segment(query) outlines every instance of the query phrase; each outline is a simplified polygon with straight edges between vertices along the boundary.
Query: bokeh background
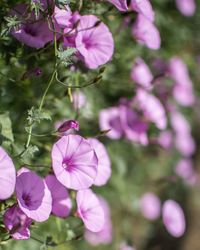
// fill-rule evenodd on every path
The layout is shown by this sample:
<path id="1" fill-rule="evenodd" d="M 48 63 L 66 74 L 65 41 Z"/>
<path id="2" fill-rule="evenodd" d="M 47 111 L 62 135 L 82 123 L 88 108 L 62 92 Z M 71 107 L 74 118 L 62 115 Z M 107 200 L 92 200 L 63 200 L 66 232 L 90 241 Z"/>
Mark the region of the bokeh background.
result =
<path id="1" fill-rule="evenodd" d="M 106 147 L 112 162 L 112 176 L 107 185 L 100 188 L 94 188 L 95 192 L 103 196 L 110 205 L 113 227 L 113 243 L 107 246 L 102 245 L 94 247 L 82 239 L 74 241 L 55 247 L 56 250 L 73 250 L 77 249 L 86 250 L 94 249 L 99 250 L 110 249 L 117 250 L 122 242 L 126 242 L 140 250 L 199 250 L 200 242 L 200 221 L 199 217 L 200 209 L 199 184 L 189 185 L 179 177 L 169 178 L 175 176 L 174 169 L 180 156 L 176 149 L 166 150 L 157 145 L 151 144 L 145 147 L 123 139 L 111 140 L 104 135 L 99 137 Z M 78 119 L 80 126 L 80 133 L 84 136 L 91 137 L 99 134 L 99 112 L 105 108 L 117 105 L 121 97 L 132 98 L 135 93 L 135 85 L 130 76 L 131 69 L 135 58 L 139 56 L 145 60 L 156 75 L 156 67 L 152 65 L 156 58 L 167 62 L 172 56 L 180 56 L 188 66 L 190 75 L 194 85 L 194 91 L 197 100 L 192 108 L 180 107 L 181 112 L 186 116 L 191 125 L 193 137 L 197 146 L 196 152 L 192 157 L 194 168 L 198 176 L 200 169 L 200 135 L 199 131 L 200 123 L 200 34 L 199 30 L 200 24 L 200 2 L 196 1 L 197 7 L 194 17 L 184 17 L 177 9 L 174 0 L 151 0 L 156 16 L 156 24 L 160 32 L 162 41 L 161 49 L 156 51 L 148 49 L 136 43 L 131 34 L 131 23 L 126 24 L 124 20 L 128 17 L 134 22 L 136 14 L 120 14 L 114 7 L 107 11 L 106 3 L 96 3 L 99 1 L 84 1 L 83 13 L 105 14 L 100 17 L 111 29 L 115 42 L 115 52 L 112 61 L 106 65 L 102 81 L 98 84 L 90 86 L 80 90 L 86 97 L 86 104 L 77 112 L 70 101 L 67 90 L 62 86 L 56 83 L 52 86 L 45 103 L 45 111 L 51 115 L 52 121 L 42 121 L 36 129 L 37 133 L 42 133 L 53 130 L 56 122 L 63 119 Z M 12 147 L 13 152 L 20 152 L 27 135 L 25 131 L 27 112 L 32 106 L 36 106 L 46 86 L 47 81 L 53 69 L 53 50 L 51 46 L 40 52 L 22 45 L 11 36 L 0 37 L 0 122 L 13 142 Z M 141 196 L 150 190 L 159 196 L 161 200 L 174 199 L 180 204 L 184 211 L 186 218 L 187 228 L 183 237 L 177 238 L 170 236 L 163 225 L 161 217 L 153 222 L 144 218 L 140 210 L 139 201 Z M 32 234 L 44 241 L 49 235 L 60 242 L 70 235 L 71 229 L 78 230 L 79 220 L 72 218 L 64 220 L 53 217 L 46 222 L 32 227 Z M 50 152 L 55 137 L 45 137 L 41 138 L 33 137 L 33 143 L 41 149 L 36 153 L 34 158 L 29 155 L 21 163 L 17 158 L 15 163 L 18 168 L 25 163 L 51 165 Z M 78 70 L 73 71 L 63 67 L 60 74 L 71 82 L 81 83 L 96 75 L 96 71 L 89 71 L 80 65 Z M 10 241 L 0 247 L 2 249 L 22 250 L 45 249 L 45 246 L 33 239 L 26 241 Z M 3 22 L 8 6 L 13 7 L 18 1 L 0 1 L 0 21 Z M 25 73 L 38 68 L 42 69 L 42 75 L 38 76 L 31 74 L 27 77 L 23 77 Z M 38 168 L 37 172 L 44 176 L 50 169 Z"/>

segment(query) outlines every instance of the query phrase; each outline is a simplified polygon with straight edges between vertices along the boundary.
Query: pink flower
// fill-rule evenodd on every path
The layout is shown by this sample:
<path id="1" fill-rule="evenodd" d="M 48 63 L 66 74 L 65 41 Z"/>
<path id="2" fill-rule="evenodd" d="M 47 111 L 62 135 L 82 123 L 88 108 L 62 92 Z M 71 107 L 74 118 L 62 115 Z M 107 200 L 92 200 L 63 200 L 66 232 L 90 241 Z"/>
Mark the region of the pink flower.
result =
<path id="1" fill-rule="evenodd" d="M 88 141 L 95 152 L 98 159 L 97 175 L 95 181 L 94 180 L 94 185 L 100 186 L 105 185 L 108 181 L 111 175 L 111 164 L 109 156 L 105 147 L 100 141 L 94 138 L 89 138 Z"/>
<path id="2" fill-rule="evenodd" d="M 59 8 L 55 6 L 54 12 L 53 16 L 60 28 L 65 28 L 70 26 L 71 24 L 71 20 L 70 20 L 72 16 L 72 13 L 69 7 L 66 5 L 65 9 L 59 9 Z"/>
<path id="3" fill-rule="evenodd" d="M 175 146 L 178 151 L 184 156 L 188 157 L 192 155 L 195 151 L 196 150 L 196 146 L 193 138 L 191 134 L 191 130 L 190 126 L 188 122 L 182 114 L 177 111 L 173 111 L 171 114 L 171 125 L 175 133 Z"/>
<path id="4" fill-rule="evenodd" d="M 150 193 L 146 193 L 141 197 L 140 202 L 140 208 L 141 212 L 145 218 L 150 219 L 148 220 L 153 220 L 157 219 L 160 215 L 161 211 L 161 203 L 159 198 L 154 194 L 149 192 Z"/>
<path id="5" fill-rule="evenodd" d="M 166 128 L 167 124 L 166 112 L 163 106 L 159 100 L 158 98 L 153 95 L 142 89 L 138 89 L 137 92 L 136 96 L 134 99 L 135 104 L 142 110 L 146 119 L 154 123 L 157 127 L 157 128 L 162 130 Z"/>
<path id="6" fill-rule="evenodd" d="M 155 16 L 152 6 L 150 2 L 150 0 L 131 0 L 131 9 L 143 15 L 147 18 L 152 22 L 154 21 Z"/>
<path id="7" fill-rule="evenodd" d="M 178 57 L 174 57 L 170 60 L 169 65 L 169 73 L 172 78 L 175 82 L 173 90 L 173 95 L 176 101 L 181 105 L 186 106 L 190 106 L 194 104 L 194 99 L 195 99 L 193 91 L 193 84 L 190 78 L 188 70 L 186 64 Z"/>
<path id="8" fill-rule="evenodd" d="M 143 145 L 147 145 L 148 143 L 148 138 L 147 134 L 148 126 L 147 122 L 143 121 L 142 117 L 130 107 L 127 105 L 125 105 L 121 104 L 119 108 L 120 110 L 120 117 L 121 125 L 124 131 L 124 133 L 127 139 L 137 143 L 139 143 Z"/>
<path id="9" fill-rule="evenodd" d="M 141 14 L 138 14 L 136 21 L 132 28 L 132 34 L 133 36 L 139 44 L 146 45 L 148 48 L 156 50 L 160 48 L 161 41 L 159 32 L 155 25 L 147 18 Z"/>
<path id="10" fill-rule="evenodd" d="M 105 199 L 99 196 L 98 198 L 102 208 L 104 212 L 104 220 L 105 222 L 102 230 L 98 232 L 95 233 L 88 230 L 85 231 L 85 238 L 90 244 L 95 246 L 101 244 L 110 244 L 112 241 L 112 223 L 111 218 L 109 205 L 107 203 Z"/>
<path id="11" fill-rule="evenodd" d="M 131 76 L 132 80 L 136 82 L 139 85 L 147 89 L 151 89 L 152 88 L 152 84 L 153 76 L 149 68 L 145 62 L 140 58 L 136 58 L 136 59 L 132 68 L 131 72 Z"/>
<path id="12" fill-rule="evenodd" d="M 108 2 L 109 2 L 115 6 L 119 11 L 126 12 L 128 10 L 127 1 L 128 0 L 108 0 Z"/>
<path id="13" fill-rule="evenodd" d="M 175 171 L 177 175 L 184 179 L 186 183 L 190 185 L 194 185 L 195 184 L 197 180 L 197 176 L 193 168 L 193 163 L 191 159 L 183 158 L 177 164 L 175 168 Z"/>
<path id="14" fill-rule="evenodd" d="M 34 13 L 30 13 L 32 14 L 27 17 L 26 18 L 26 23 L 21 24 L 18 29 L 14 29 L 12 30 L 12 34 L 16 39 L 30 47 L 36 48 L 38 49 L 44 47 L 48 42 L 53 41 L 53 32 L 49 29 L 48 22 L 41 17 L 39 18 L 42 20 L 35 20 L 35 18 Z M 23 4 L 21 4 L 16 6 L 12 12 L 12 15 L 15 15 L 20 17 L 24 15 L 27 16 L 27 5 Z"/>
<path id="15" fill-rule="evenodd" d="M 49 190 L 50 190 L 52 197 L 52 214 L 59 217 L 66 217 L 68 216 L 70 212 L 72 207 L 72 203 L 67 190 L 66 189 L 56 178 L 54 175 L 48 175 L 45 179 L 47 185 Z"/>
<path id="16" fill-rule="evenodd" d="M 7 209 L 3 217 L 3 221 L 7 230 L 8 230 L 13 239 L 18 240 L 22 240 L 29 239 L 30 237 L 30 233 L 29 226 L 31 225 L 32 221 L 30 218 L 28 218 L 18 206 L 19 205 L 13 205 L 13 206 Z"/>
<path id="17" fill-rule="evenodd" d="M 0 148 L 0 182 L 1 186 L 0 193 L 0 200 L 4 200 L 10 197 L 13 193 L 15 188 L 16 178 L 16 173 L 14 165 L 11 158 L 8 155 L 1 146 Z"/>
<path id="18" fill-rule="evenodd" d="M 55 175 L 59 182 L 61 182 L 65 187 L 76 190 L 85 189 L 91 186 L 94 182 L 97 175 L 97 166 L 98 162 L 97 157 L 93 149 L 90 145 L 88 141 L 81 136 L 77 135 L 69 134 L 71 135 L 64 136 L 59 140 L 55 143 L 52 149 L 52 164 Z"/>
<path id="19" fill-rule="evenodd" d="M 109 30 L 108 27 L 95 16 L 93 15 L 85 15 L 80 18 L 80 22 L 79 22 L 77 34 L 75 38 L 75 46 L 77 49 L 79 53 L 81 61 L 82 60 L 83 60 L 87 67 L 91 69 L 95 69 L 111 60 L 114 50 L 114 43 L 112 35 Z"/>
<path id="20" fill-rule="evenodd" d="M 67 120 L 65 121 L 59 126 L 57 130 L 59 133 L 63 133 L 69 131 L 67 130 L 73 129 L 78 131 L 79 129 L 79 125 L 77 121 L 73 120 Z"/>
<path id="21" fill-rule="evenodd" d="M 176 237 L 180 237 L 184 234 L 186 225 L 185 224 L 185 219 L 184 214 L 180 206 L 176 201 L 172 200 L 168 200 L 164 202 L 162 211 L 163 221 L 164 224 L 167 230 L 172 236 Z"/>
<path id="22" fill-rule="evenodd" d="M 86 98 L 85 94 L 81 91 L 74 91 L 72 95 L 73 97 L 73 105 L 75 109 L 80 109 L 84 107 L 86 103 Z"/>
<path id="23" fill-rule="evenodd" d="M 49 218 L 52 208 L 52 199 L 51 194 L 44 180 L 33 172 L 34 171 L 31 171 L 26 168 L 21 168 L 18 172 L 16 183 L 16 194 L 18 203 L 20 208 L 26 215 L 28 217 L 36 221 L 41 222 L 46 220 Z"/>
<path id="24" fill-rule="evenodd" d="M 176 4 L 177 8 L 183 15 L 188 16 L 193 16 L 195 12 L 196 8 L 196 5 L 195 0 L 176 0 Z"/>
<path id="25" fill-rule="evenodd" d="M 120 112 L 118 107 L 109 107 L 111 108 L 104 109 L 100 111 L 99 118 L 99 124 L 100 128 L 102 131 L 111 129 L 110 130 L 106 135 L 110 138 L 113 139 L 118 139 L 122 137 L 123 132 L 120 120 Z"/>
<path id="26" fill-rule="evenodd" d="M 170 149 L 173 145 L 173 135 L 171 131 L 167 130 L 166 131 L 162 131 L 159 135 L 159 137 L 157 139 L 158 144 L 162 146 L 165 149 Z"/>
<path id="27" fill-rule="evenodd" d="M 85 190 L 78 190 L 76 199 L 77 205 L 77 216 L 81 218 L 86 228 L 92 232 L 100 232 L 103 228 L 105 222 L 103 209 L 97 196 L 89 189 Z"/>

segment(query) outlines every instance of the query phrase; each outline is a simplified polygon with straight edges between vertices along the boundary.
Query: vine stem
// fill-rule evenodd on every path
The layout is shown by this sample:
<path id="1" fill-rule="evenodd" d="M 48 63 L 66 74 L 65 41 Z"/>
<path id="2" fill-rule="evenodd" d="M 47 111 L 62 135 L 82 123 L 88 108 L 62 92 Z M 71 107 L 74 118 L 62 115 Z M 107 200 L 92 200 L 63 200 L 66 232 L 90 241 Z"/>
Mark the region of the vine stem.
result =
<path id="1" fill-rule="evenodd" d="M 44 104 L 44 101 L 48 92 L 49 89 L 52 84 L 56 74 L 56 69 L 55 69 L 48 84 L 46 89 L 42 97 L 39 107 L 39 111 L 41 111 Z M 29 128 L 28 133 L 28 137 L 27 142 L 25 148 L 27 149 L 29 147 L 31 140 L 33 127 L 33 123 Z"/>

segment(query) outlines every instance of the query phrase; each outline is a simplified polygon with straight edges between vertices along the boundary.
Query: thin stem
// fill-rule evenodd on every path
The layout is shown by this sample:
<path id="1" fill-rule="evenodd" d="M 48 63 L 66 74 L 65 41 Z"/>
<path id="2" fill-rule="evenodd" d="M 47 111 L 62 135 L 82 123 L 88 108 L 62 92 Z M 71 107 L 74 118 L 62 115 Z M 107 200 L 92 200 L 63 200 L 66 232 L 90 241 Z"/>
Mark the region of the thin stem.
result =
<path id="1" fill-rule="evenodd" d="M 55 70 L 57 69 L 55 69 L 48 84 L 46 89 L 44 93 L 41 101 L 39 107 L 39 111 L 41 111 L 44 103 L 45 98 L 51 85 L 52 84 L 55 77 L 57 71 Z"/>

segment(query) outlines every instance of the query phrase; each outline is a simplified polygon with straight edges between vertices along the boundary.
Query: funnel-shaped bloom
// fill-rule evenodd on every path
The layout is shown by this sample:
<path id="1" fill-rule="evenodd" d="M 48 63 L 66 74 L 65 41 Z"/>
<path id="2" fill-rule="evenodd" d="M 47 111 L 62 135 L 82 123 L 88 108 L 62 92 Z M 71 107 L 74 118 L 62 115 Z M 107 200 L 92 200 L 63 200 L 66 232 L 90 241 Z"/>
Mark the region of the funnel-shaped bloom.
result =
<path id="1" fill-rule="evenodd" d="M 196 174 L 194 169 L 193 168 L 193 163 L 191 159 L 183 158 L 177 164 L 175 168 L 175 171 L 177 175 L 184 179 L 186 183 L 190 185 L 194 185 L 197 181 L 197 174 Z"/>
<path id="2" fill-rule="evenodd" d="M 154 220 L 158 218 L 160 216 L 161 210 L 161 204 L 160 200 L 155 194 L 151 193 L 146 193 L 141 197 L 140 202 L 140 209 L 144 217 L 150 220 Z"/>
<path id="3" fill-rule="evenodd" d="M 169 73 L 172 78 L 174 81 L 173 91 L 173 95 L 176 101 L 181 105 L 186 106 L 190 106 L 194 104 L 194 99 L 195 99 L 193 91 L 193 84 L 190 78 L 187 66 L 179 57 L 172 57 L 169 63 Z"/>
<path id="4" fill-rule="evenodd" d="M 20 208 L 27 216 L 28 217 L 36 221 L 41 222 L 46 220 L 49 218 L 52 208 L 52 199 L 51 194 L 44 180 L 33 172 L 34 171 L 31 171 L 26 168 L 21 168 L 18 172 L 18 174 L 16 184 L 16 194 L 18 202 Z"/>
<path id="5" fill-rule="evenodd" d="M 80 55 L 80 59 L 83 60 L 88 68 L 93 69 L 98 68 L 99 66 L 104 64 L 111 60 L 114 50 L 114 43 L 112 35 L 107 26 L 96 17 L 97 16 L 91 15 L 85 15 L 80 18 L 80 22 L 79 22 L 77 34 L 75 40 L 75 46 L 77 49 Z"/>
<path id="6" fill-rule="evenodd" d="M 70 212 L 72 207 L 72 203 L 67 190 L 66 189 L 56 178 L 54 175 L 48 175 L 45 179 L 47 185 L 51 193 L 52 197 L 52 214 L 59 217 L 66 217 L 68 216 Z"/>
<path id="7" fill-rule="evenodd" d="M 97 175 L 97 166 L 98 162 L 97 157 L 93 149 L 87 140 L 80 136 L 71 134 L 71 135 L 64 136 L 59 140 L 55 143 L 52 149 L 52 164 L 54 172 L 56 177 L 65 187 L 76 190 L 85 189 L 91 186 L 94 182 Z"/>
<path id="8" fill-rule="evenodd" d="M 19 205 L 13 205 L 13 206 L 7 209 L 3 217 L 3 221 L 7 230 L 8 230 L 13 239 L 18 240 L 22 240 L 29 239 L 30 237 L 30 233 L 29 226 L 31 225 L 32 221 L 32 219 L 28 218 L 18 206 Z"/>
<path id="9" fill-rule="evenodd" d="M 185 117 L 180 113 L 177 111 L 173 111 L 171 114 L 171 125 L 174 130 L 175 134 L 175 146 L 176 148 L 182 155 L 187 157 L 192 155 L 196 149 L 196 146 L 193 138 L 191 133 L 191 129 L 189 124 Z"/>
<path id="10" fill-rule="evenodd" d="M 110 210 L 109 206 L 105 199 L 99 196 L 99 200 L 104 212 L 105 223 L 104 224 L 103 229 L 99 232 L 95 233 L 88 230 L 85 231 L 85 237 L 86 239 L 90 244 L 95 246 L 101 244 L 110 244 L 112 241 L 112 223 L 111 219 Z"/>
<path id="11" fill-rule="evenodd" d="M 184 234 L 186 225 L 185 224 L 185 217 L 182 209 L 178 203 L 176 201 L 172 200 L 167 200 L 163 205 L 162 213 L 163 221 L 164 224 L 167 230 L 172 236 L 176 237 L 180 237 Z"/>
<path id="12" fill-rule="evenodd" d="M 135 61 L 131 71 L 131 76 L 132 80 L 136 82 L 139 85 L 145 88 L 146 89 L 150 89 L 152 88 L 152 84 L 153 76 L 148 66 L 141 58 L 137 58 Z"/>
<path id="13" fill-rule="evenodd" d="M 59 9 L 59 8 L 55 6 L 54 12 L 53 16 L 56 22 L 59 26 L 61 28 L 65 28 L 70 26 L 71 24 L 70 20 L 72 16 L 72 13 L 69 7 L 67 6 L 66 5 L 65 9 Z"/>
<path id="14" fill-rule="evenodd" d="M 128 10 L 127 1 L 128 0 L 108 0 L 108 2 L 112 3 L 118 10 L 124 12 Z"/>
<path id="15" fill-rule="evenodd" d="M 167 120 L 165 110 L 162 104 L 158 98 L 144 90 L 140 89 L 138 89 L 137 94 L 135 98 L 135 102 L 138 106 L 143 112 L 146 119 L 152 122 L 156 125 L 158 129 L 165 129 L 167 124 Z"/>
<path id="16" fill-rule="evenodd" d="M 1 146 L 0 148 L 0 183 L 1 187 L 0 192 L 0 200 L 4 200 L 10 197 L 13 193 L 15 188 L 16 178 L 16 173 L 14 165 L 11 158 L 8 155 Z"/>
<path id="17" fill-rule="evenodd" d="M 119 108 L 120 110 L 120 119 L 122 127 L 124 131 L 124 133 L 127 139 L 137 143 L 139 143 L 143 145 L 147 145 L 148 143 L 148 138 L 147 134 L 148 126 L 147 122 L 143 121 L 141 116 L 130 107 L 127 105 L 125 105 L 121 104 Z"/>
<path id="18" fill-rule="evenodd" d="M 143 45 L 146 45 L 148 48 L 156 50 L 160 48 L 161 41 L 159 32 L 155 25 L 147 18 L 141 14 L 140 13 L 137 17 L 135 24 L 133 25 L 132 32 L 133 37 L 135 38 L 137 42 Z"/>
<path id="19" fill-rule="evenodd" d="M 27 5 L 23 4 L 21 4 L 16 6 L 12 12 L 12 15 L 15 15 L 20 17 L 23 16 L 26 18 L 26 22 L 23 23 L 19 25 L 19 27 L 12 30 L 12 34 L 16 39 L 30 47 L 36 48 L 38 49 L 44 47 L 48 42 L 53 41 L 53 37 L 54 39 L 53 33 L 49 28 L 48 22 L 47 22 L 41 15 L 39 20 L 35 20 L 35 16 L 34 13 L 27 15 Z"/>
<path id="20" fill-rule="evenodd" d="M 123 131 L 120 120 L 120 112 L 118 107 L 109 107 L 111 108 L 104 109 L 100 111 L 99 118 L 99 124 L 100 128 L 102 131 L 107 130 L 111 130 L 106 134 L 109 138 L 114 139 L 118 139 L 122 136 L 123 132 Z"/>
<path id="21" fill-rule="evenodd" d="M 94 150 L 98 159 L 97 176 L 95 180 L 94 185 L 101 186 L 106 184 L 109 179 L 111 175 L 111 164 L 109 156 L 105 147 L 99 140 L 93 138 L 89 138 L 88 141 Z"/>
<path id="22" fill-rule="evenodd" d="M 76 202 L 77 200 L 77 216 L 81 218 L 86 228 L 87 229 L 93 232 L 98 232 L 102 230 L 105 222 L 103 209 L 97 196 L 89 189 L 85 190 L 79 190 L 77 193 Z"/>
<path id="23" fill-rule="evenodd" d="M 152 22 L 154 21 L 155 16 L 150 0 L 131 0 L 131 9 L 143 15 L 147 18 Z"/>

